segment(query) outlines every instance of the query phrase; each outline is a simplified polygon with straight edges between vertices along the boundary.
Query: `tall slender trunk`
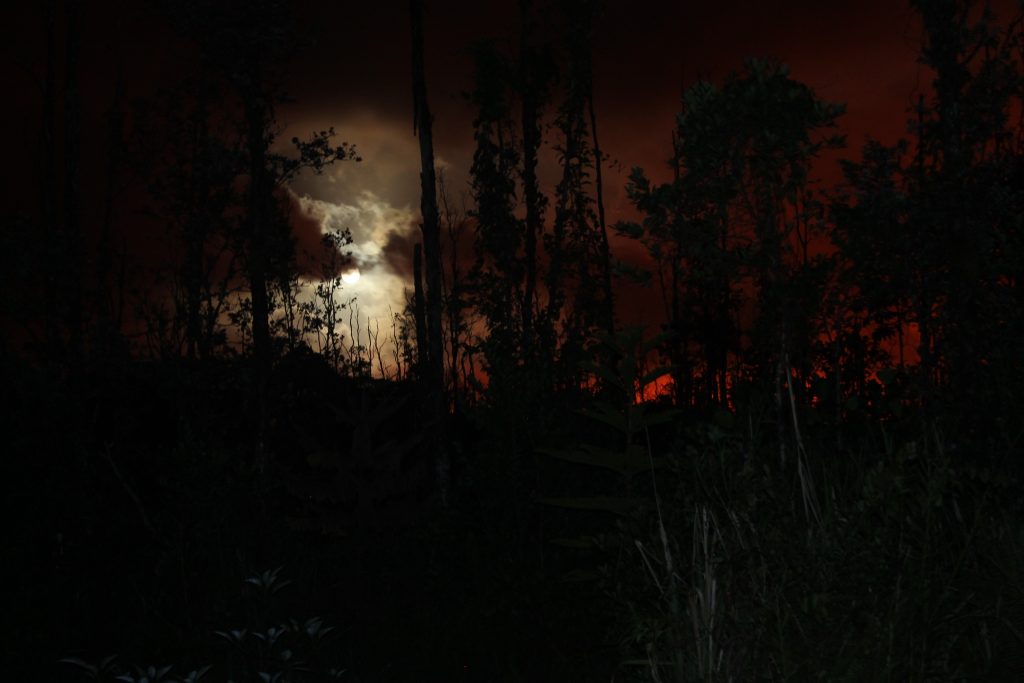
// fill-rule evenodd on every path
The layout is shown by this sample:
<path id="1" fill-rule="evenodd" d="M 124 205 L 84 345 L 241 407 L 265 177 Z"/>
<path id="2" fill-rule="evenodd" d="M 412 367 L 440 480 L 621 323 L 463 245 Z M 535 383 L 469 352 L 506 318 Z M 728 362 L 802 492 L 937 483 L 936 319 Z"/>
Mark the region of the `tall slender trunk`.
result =
<path id="1" fill-rule="evenodd" d="M 80 218 L 80 126 L 81 104 L 79 86 L 80 20 L 81 6 L 79 0 L 69 0 L 66 9 L 66 63 L 64 104 L 65 108 L 64 117 L 65 136 L 64 145 L 64 230 L 62 242 L 62 250 L 65 287 L 61 293 L 68 332 L 70 357 L 72 361 L 79 359 L 82 353 L 82 263 L 84 256 L 82 245 Z"/>
<path id="2" fill-rule="evenodd" d="M 422 0 L 410 0 L 412 44 L 412 71 L 414 114 L 414 132 L 418 134 L 421 160 L 421 203 L 423 246 L 426 261 L 429 353 L 428 378 L 428 408 L 431 424 L 431 442 L 438 459 L 436 463 L 439 489 L 442 502 L 446 504 L 449 484 L 448 463 L 442 440 L 444 395 L 443 362 L 441 266 L 440 231 L 432 134 L 432 117 L 428 104 L 425 75 L 423 30 L 422 23 Z"/>
<path id="3" fill-rule="evenodd" d="M 546 323 L 550 330 L 551 337 L 548 341 L 550 348 L 546 349 L 552 359 L 555 355 L 559 333 L 558 327 L 561 321 L 566 298 L 565 289 L 566 273 L 564 272 L 569 262 L 567 255 L 568 224 L 572 207 L 569 201 L 567 192 L 562 191 L 562 187 L 569 187 L 572 181 L 572 173 L 571 160 L 576 159 L 578 155 L 577 141 L 571 130 L 566 129 L 565 147 L 562 168 L 563 173 L 558 195 L 551 240 L 548 244 L 549 252 L 549 263 L 547 281 L 548 296 L 547 319 Z"/>
<path id="4" fill-rule="evenodd" d="M 40 175 L 40 199 L 43 224 L 43 242 L 45 270 L 43 281 L 43 320 L 48 360 L 54 360 L 59 346 L 59 336 L 57 308 L 57 258 L 60 252 L 57 247 L 60 240 L 58 224 L 58 205 L 56 167 L 56 0 L 48 0 L 44 8 L 44 20 L 46 64 L 42 121 L 42 148 Z"/>
<path id="5" fill-rule="evenodd" d="M 453 411 L 458 412 L 460 404 L 459 373 L 460 358 L 459 353 L 459 334 L 461 326 L 460 276 L 458 261 L 458 221 L 449 204 L 444 175 L 440 176 L 440 186 L 441 200 L 444 210 L 450 246 L 450 259 L 451 279 L 447 302 L 448 328 L 449 343 L 451 348 L 450 356 L 451 390 L 450 398 Z"/>
<path id="6" fill-rule="evenodd" d="M 256 469 L 262 472 L 266 465 L 264 448 L 267 405 L 267 378 L 269 374 L 271 357 L 266 267 L 266 233 L 268 217 L 267 205 L 270 193 L 266 176 L 266 163 L 267 145 L 265 133 L 269 118 L 259 89 L 262 75 L 258 48 L 254 48 L 254 53 L 250 58 L 250 79 L 245 96 L 245 108 L 250 178 L 248 192 L 248 234 L 247 273 L 250 289 L 252 309 L 253 358 L 255 370 L 256 440 Z"/>
<path id="7" fill-rule="evenodd" d="M 603 292 L 603 298 L 601 312 L 605 329 L 610 339 L 614 339 L 616 332 L 610 244 L 607 229 L 603 190 L 602 155 L 598 133 L 596 111 L 594 101 L 592 67 L 588 56 L 588 66 L 587 103 L 594 158 L 595 184 L 595 195 L 600 243 L 600 262 Z M 606 362 L 609 369 L 614 373 L 620 361 L 619 353 L 613 347 L 609 347 Z M 605 388 L 606 392 L 616 393 L 617 389 L 609 383 Z"/>
<path id="8" fill-rule="evenodd" d="M 540 143 L 540 131 L 538 123 L 538 110 L 539 106 L 531 61 L 532 55 L 529 36 L 529 20 L 530 0 L 521 0 L 521 13 L 520 81 L 522 90 L 522 136 L 523 156 L 522 179 L 526 209 L 525 257 L 526 275 L 522 305 L 522 356 L 527 359 L 532 357 L 535 333 L 533 316 L 536 296 L 536 285 L 537 273 L 536 260 L 537 238 L 542 229 L 542 219 L 539 190 L 536 172 L 538 150 Z"/>
<path id="9" fill-rule="evenodd" d="M 250 282 L 253 314 L 252 327 L 254 348 L 258 362 L 261 366 L 269 360 L 269 332 L 265 242 L 266 220 L 266 198 L 265 165 L 266 145 L 263 134 L 265 120 L 260 104 L 249 103 L 247 115 L 249 123 L 250 184 L 249 188 L 248 213 L 249 232 L 248 275 Z"/>
<path id="10" fill-rule="evenodd" d="M 610 337 L 614 338 L 615 332 L 614 300 L 613 296 L 610 246 L 607 228 L 603 192 L 602 169 L 602 155 L 599 141 L 593 92 L 592 75 L 587 90 L 587 99 L 594 157 L 596 207 L 601 241 L 601 255 L 602 283 L 604 291 L 604 312 L 606 330 Z"/>
<path id="11" fill-rule="evenodd" d="M 105 354 L 110 351 L 117 330 L 113 325 L 113 306 L 111 286 L 113 259 L 112 231 L 117 178 L 119 174 L 123 139 L 123 115 L 121 109 L 123 90 L 123 72 L 119 61 L 114 90 L 114 97 L 108 116 L 108 154 L 103 216 L 97 248 L 97 274 L 96 310 L 98 329 L 97 339 L 100 351 Z"/>
<path id="12" fill-rule="evenodd" d="M 209 187 L 208 128 L 205 83 L 201 87 L 194 120 L 192 162 L 190 180 L 192 185 L 190 194 L 191 210 L 185 229 L 185 258 L 184 271 L 186 291 L 186 329 L 188 358 L 195 359 L 203 347 L 202 338 L 201 305 L 203 278 L 203 259 L 207 232 Z"/>
<path id="13" fill-rule="evenodd" d="M 922 406 L 923 414 L 928 415 L 931 409 L 933 382 L 935 374 L 935 358 L 933 354 L 931 293 L 928 289 L 927 281 L 931 274 L 919 270 L 914 276 L 914 310 L 918 324 L 919 342 L 917 348 L 920 366 L 919 378 L 922 383 Z M 916 226 L 918 241 L 916 248 L 923 248 L 924 235 L 922 199 L 927 178 L 925 163 L 925 130 L 924 126 L 925 100 L 923 94 L 918 97 L 917 112 L 917 148 L 915 158 L 915 169 L 918 200 Z"/>
<path id="14" fill-rule="evenodd" d="M 414 300 L 413 307 L 416 330 L 417 358 L 417 376 L 422 378 L 429 365 L 429 357 L 425 303 L 423 288 L 422 263 L 422 247 L 421 243 L 415 243 L 413 251 Z"/>

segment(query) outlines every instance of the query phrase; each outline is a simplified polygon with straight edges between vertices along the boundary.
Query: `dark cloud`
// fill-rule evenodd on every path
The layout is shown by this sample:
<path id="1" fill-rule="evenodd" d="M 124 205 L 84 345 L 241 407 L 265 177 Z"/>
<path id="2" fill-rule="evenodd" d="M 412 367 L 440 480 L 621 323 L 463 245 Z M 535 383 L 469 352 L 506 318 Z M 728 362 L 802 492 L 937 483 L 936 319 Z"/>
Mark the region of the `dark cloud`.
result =
<path id="1" fill-rule="evenodd" d="M 324 267 L 335 262 L 340 266 L 346 265 L 338 257 L 335 249 L 323 240 L 322 217 L 316 215 L 310 211 L 308 205 L 304 204 L 294 192 L 286 189 L 282 194 L 281 198 L 288 216 L 292 235 L 295 241 L 296 261 L 301 277 L 316 279 L 337 274 Z"/>
<path id="2" fill-rule="evenodd" d="M 417 228 L 403 231 L 396 230 L 389 233 L 382 249 L 385 261 L 391 270 L 403 278 L 412 281 L 413 265 L 412 255 L 415 244 L 421 242 L 421 237 Z"/>

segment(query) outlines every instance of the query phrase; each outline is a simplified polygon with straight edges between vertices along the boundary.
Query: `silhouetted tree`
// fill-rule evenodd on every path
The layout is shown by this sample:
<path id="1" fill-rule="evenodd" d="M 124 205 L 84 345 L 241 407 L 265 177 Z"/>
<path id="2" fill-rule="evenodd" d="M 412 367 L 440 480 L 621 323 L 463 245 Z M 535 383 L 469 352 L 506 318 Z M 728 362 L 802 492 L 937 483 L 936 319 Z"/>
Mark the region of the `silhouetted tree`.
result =
<path id="1" fill-rule="evenodd" d="M 68 0 L 65 11 L 66 33 L 64 88 L 64 150 L 63 232 L 59 244 L 64 253 L 60 262 L 65 271 L 62 277 L 65 286 L 61 295 L 63 315 L 66 321 L 70 356 L 73 363 L 81 359 L 83 348 L 83 329 L 84 319 L 82 290 L 83 282 L 82 264 L 84 256 L 81 219 L 81 101 L 79 72 L 80 68 L 81 22 L 82 6 L 79 0 Z"/>
<path id="2" fill-rule="evenodd" d="M 107 114 L 107 159 L 103 200 L 103 211 L 98 238 L 95 274 L 96 278 L 95 287 L 96 344 L 100 355 L 110 354 L 120 330 L 120 321 L 115 319 L 115 308 L 113 300 L 114 257 L 113 230 L 119 178 L 122 170 L 123 152 L 125 143 L 123 102 L 124 88 L 123 66 L 119 56 L 116 70 L 113 99 Z"/>
<path id="3" fill-rule="evenodd" d="M 56 1 L 43 4 L 44 57 L 43 96 L 41 124 L 40 217 L 44 239 L 42 318 L 47 356 L 52 361 L 60 360 L 75 366 L 82 356 L 84 316 L 83 305 L 83 249 L 81 205 L 81 134 L 80 51 L 81 42 L 82 4 L 76 0 L 69 0 L 60 13 Z M 63 19 L 63 52 L 58 51 L 59 19 Z M 59 57 L 63 57 L 63 70 L 58 67 Z M 58 161 L 62 166 L 58 175 Z M 63 129 L 58 137 L 58 127 Z"/>
<path id="4" fill-rule="evenodd" d="M 739 291 L 743 241 L 736 226 L 730 224 L 730 203 L 735 194 L 724 148 L 713 137 L 704 135 L 696 123 L 708 85 L 696 85 L 687 92 L 673 141 L 673 182 L 654 186 L 640 168 L 632 171 L 626 193 L 643 216 L 641 224 L 620 223 L 616 229 L 643 242 L 651 258 L 665 313 L 667 338 L 662 348 L 672 366 L 673 388 L 678 404 L 725 405 L 729 356 L 740 351 L 736 316 L 740 301 Z"/>
<path id="5" fill-rule="evenodd" d="M 476 69 L 473 90 L 469 98 L 476 110 L 474 124 L 476 147 L 471 168 L 471 190 L 474 206 L 470 214 L 476 221 L 476 263 L 472 272 L 474 303 L 486 322 L 487 334 L 483 347 L 490 382 L 499 384 L 510 379 L 522 356 L 520 346 L 523 339 L 524 269 L 523 257 L 524 223 L 514 214 L 517 204 L 516 181 L 520 159 L 511 115 L 510 64 L 489 44 L 480 44 L 475 51 Z"/>
<path id="6" fill-rule="evenodd" d="M 241 179 L 243 198 L 238 203 L 230 246 L 241 262 L 249 299 L 241 301 L 232 318 L 251 333 L 254 378 L 252 404 L 255 414 L 256 467 L 264 467 L 263 435 L 267 417 L 266 382 L 275 351 L 271 334 L 272 289 L 294 282 L 294 248 L 284 196 L 284 187 L 304 171 L 319 173 L 335 161 L 359 160 L 352 145 L 333 143 L 334 129 L 316 132 L 308 140 L 292 139 L 294 154 L 284 154 L 273 150 L 279 130 L 275 107 L 285 99 L 283 69 L 301 42 L 292 20 L 290 3 L 278 0 L 261 0 L 255 3 L 209 4 L 192 2 L 170 4 L 163 8 L 182 33 L 196 42 L 204 72 L 192 102 L 192 120 L 183 127 L 191 133 L 184 143 L 192 152 L 185 181 L 175 195 L 184 198 L 185 216 L 182 220 L 185 251 L 183 271 L 186 327 L 190 353 L 197 334 L 197 294 L 204 286 L 201 264 L 211 227 L 225 212 L 215 195 L 226 192 Z M 210 141 L 210 91 L 219 85 L 218 116 L 236 127 L 234 139 L 241 143 L 229 149 L 230 178 L 224 179 L 219 148 L 225 143 Z M 208 316 L 217 314 L 207 306 Z"/>
<path id="7" fill-rule="evenodd" d="M 546 195 L 540 190 L 537 174 L 538 153 L 542 140 L 541 125 L 544 107 L 549 96 L 550 81 L 554 78 L 554 66 L 547 52 L 535 46 L 533 7 L 531 0 L 520 0 L 520 47 L 517 84 L 521 102 L 520 121 L 521 125 L 522 161 L 520 175 L 525 212 L 524 256 L 525 264 L 525 281 L 522 294 L 522 350 L 524 358 L 534 360 L 537 333 L 535 315 L 537 304 L 538 262 L 538 244 L 544 233 L 544 215 L 548 202 Z"/>
<path id="8" fill-rule="evenodd" d="M 588 117 L 593 153 L 594 185 L 594 197 L 596 212 L 596 223 L 594 227 L 597 232 L 599 241 L 599 255 L 598 262 L 603 289 L 601 311 L 602 322 L 609 338 L 615 338 L 614 298 L 612 280 L 612 259 L 605 213 L 602 165 L 604 160 L 599 141 L 594 93 L 592 58 L 592 38 L 593 24 L 600 4 L 599 0 L 587 0 L 583 3 L 570 5 L 577 15 L 582 35 L 581 44 L 578 48 L 580 52 L 579 78 L 583 81 L 586 95 Z M 610 367 L 615 366 L 615 359 L 611 360 Z"/>
<path id="9" fill-rule="evenodd" d="M 429 360 L 429 345 L 427 329 L 427 319 L 425 299 L 423 288 L 422 257 L 422 245 L 417 242 L 413 249 L 413 278 L 414 282 L 413 311 L 415 322 L 417 357 L 417 372 L 421 379 L 427 371 Z"/>
<path id="10" fill-rule="evenodd" d="M 810 88 L 789 78 L 788 71 L 776 63 L 750 60 L 743 75 L 729 75 L 722 87 L 700 82 L 685 92 L 683 113 L 679 115 L 672 165 L 677 169 L 674 182 L 654 188 L 641 171 L 634 170 L 628 190 L 633 201 L 646 215 L 643 226 L 623 226 L 625 231 L 644 240 L 655 261 L 673 337 L 669 347 L 678 398 L 685 403 L 724 403 L 728 352 L 739 349 L 735 317 L 744 288 L 756 295 L 755 324 L 746 331 L 752 344 L 744 356 L 751 374 L 776 394 L 781 425 L 782 397 L 787 375 L 797 369 L 800 387 L 810 372 L 807 347 L 814 338 L 815 305 L 829 269 L 828 260 L 809 252 L 816 235 L 824 235 L 823 210 L 809 187 L 810 164 L 822 150 L 843 144 L 839 136 L 820 136 L 819 131 L 832 127 L 843 107 L 820 101 Z M 690 354 L 694 344 L 701 350 L 697 359 Z"/>
<path id="11" fill-rule="evenodd" d="M 885 339 L 895 337 L 902 366 L 904 347 L 916 343 L 917 379 L 928 416 L 934 417 L 947 404 L 946 416 L 975 434 L 1006 446 L 1003 412 L 1021 387 L 1019 363 L 1012 361 L 1021 329 L 1019 277 L 1021 258 L 1018 224 L 1024 200 L 1019 183 L 1021 164 L 1020 122 L 1009 118 L 1021 106 L 1020 17 L 1001 28 L 990 11 L 973 2 L 957 0 L 924 0 L 912 3 L 922 18 L 924 37 L 921 59 L 935 74 L 930 97 L 922 94 L 909 122 L 915 145 L 903 141 L 889 148 L 870 141 L 859 162 L 845 165 L 850 197 L 837 208 L 840 241 L 850 283 L 856 283 L 867 316 Z"/>
<path id="12" fill-rule="evenodd" d="M 43 309 L 42 313 L 46 352 L 52 359 L 58 352 L 58 325 L 57 302 L 59 296 L 57 275 L 60 265 L 57 259 L 59 239 L 56 169 L 56 21 L 57 5 L 56 0 L 48 0 L 44 6 L 45 72 L 43 86 L 42 136 L 41 164 L 39 189 L 40 195 L 40 211 L 45 243 L 43 251 L 45 274 L 43 278 Z"/>
<path id="13" fill-rule="evenodd" d="M 466 336 L 469 330 L 465 317 L 465 311 L 467 307 L 463 274 L 461 269 L 459 247 L 467 227 L 466 214 L 453 206 L 447 190 L 444 173 L 439 173 L 439 194 L 448 245 L 448 266 L 449 276 L 442 282 L 445 295 L 445 309 L 446 313 L 448 358 L 447 363 L 450 373 L 448 387 L 450 402 L 454 411 L 459 412 L 464 397 L 460 387 L 460 374 L 465 359 L 461 352 L 466 343 Z M 466 385 L 464 376 L 461 383 Z"/>
<path id="14" fill-rule="evenodd" d="M 240 173 L 237 147 L 223 113 L 224 99 L 213 97 L 216 87 L 211 75 L 204 71 L 172 85 L 135 115 L 139 122 L 134 155 L 138 173 L 146 178 L 148 190 L 169 230 L 170 249 L 175 255 L 167 266 L 171 271 L 175 309 L 175 327 L 182 332 L 183 352 L 189 358 L 209 358 L 216 349 L 220 314 L 230 305 L 228 294 L 237 284 L 236 262 L 243 248 L 227 214 L 241 199 L 233 183 Z"/>
<path id="15" fill-rule="evenodd" d="M 424 255 L 426 263 L 427 297 L 427 328 L 429 347 L 426 369 L 428 412 L 434 446 L 441 498 L 446 500 L 448 487 L 448 460 L 440 442 L 442 438 L 445 400 L 444 395 L 444 345 L 442 331 L 442 272 L 440 231 L 433 143 L 433 121 L 427 97 L 422 13 L 423 15 L 423 0 L 410 0 L 410 11 L 412 34 L 412 71 L 414 122 L 414 134 L 418 135 L 420 148 L 421 212 Z"/>
<path id="16" fill-rule="evenodd" d="M 599 170 L 600 160 L 593 144 L 596 140 L 596 116 L 593 105 L 591 54 L 591 29 L 597 4 L 588 0 L 560 2 L 565 40 L 563 96 L 554 123 L 560 137 L 555 148 L 560 160 L 562 174 L 555 191 L 555 209 L 553 229 L 544 242 L 550 262 L 547 277 L 548 301 L 545 326 L 563 337 L 559 353 L 561 383 L 567 386 L 580 382 L 578 367 L 584 356 L 583 349 L 597 331 L 607 334 L 614 330 L 614 313 L 611 284 L 611 258 L 603 217 L 603 205 L 597 205 L 591 193 Z M 596 196 L 604 202 L 600 190 Z M 582 285 L 594 282 L 599 286 Z"/>

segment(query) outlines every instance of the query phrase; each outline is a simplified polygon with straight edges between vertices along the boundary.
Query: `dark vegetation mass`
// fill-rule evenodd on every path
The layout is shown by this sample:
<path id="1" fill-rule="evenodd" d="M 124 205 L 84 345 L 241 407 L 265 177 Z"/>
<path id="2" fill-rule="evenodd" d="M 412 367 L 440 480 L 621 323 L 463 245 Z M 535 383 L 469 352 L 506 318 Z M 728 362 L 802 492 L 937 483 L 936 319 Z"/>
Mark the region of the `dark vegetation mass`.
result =
<path id="1" fill-rule="evenodd" d="M 156 11 L 193 50 L 195 64 L 155 102 L 127 103 L 114 73 L 100 160 L 83 156 L 78 62 L 88 2 L 42 2 L 45 32 L 38 167 L 18 169 L 39 178 L 3 230 L 4 497 L 8 519 L 2 678 L 26 681 L 486 681 L 1019 680 L 1024 678 L 1024 528 L 1021 524 L 1024 393 L 1024 38 L 1020 16 L 996 17 L 969 0 L 913 0 L 930 84 L 908 114 L 905 140 L 846 151 L 839 183 L 815 182 L 840 149 L 842 105 L 824 101 L 778 62 L 752 59 L 720 82 L 697 82 L 684 92 L 665 172 L 632 171 L 627 189 L 634 220 L 606 216 L 591 31 L 602 15 L 596 0 L 522 0 L 519 45 L 474 44 L 475 82 L 466 96 L 475 144 L 467 202 L 459 208 L 433 165 L 429 54 L 419 0 L 410 1 L 414 114 L 422 161 L 422 248 L 417 243 L 407 305 L 382 332 L 361 327 L 342 291 L 348 234 L 330 233 L 319 253 L 299 255 L 289 228 L 288 184 L 300 175 L 361 161 L 330 129 L 282 146 L 277 109 L 285 99 L 283 64 L 304 45 L 283 2 L 156 2 Z M 142 274 L 114 235 L 129 205 L 145 205 L 164 253 L 159 267 Z M 615 300 L 627 280 L 664 305 L 661 329 L 631 329 Z M 619 262 L 611 246 L 629 237 L 647 254 L 641 265 Z M 315 263 L 314 286 L 303 295 L 297 263 Z M 543 158 L 556 157 L 559 175 L 549 183 L 537 171 Z"/>

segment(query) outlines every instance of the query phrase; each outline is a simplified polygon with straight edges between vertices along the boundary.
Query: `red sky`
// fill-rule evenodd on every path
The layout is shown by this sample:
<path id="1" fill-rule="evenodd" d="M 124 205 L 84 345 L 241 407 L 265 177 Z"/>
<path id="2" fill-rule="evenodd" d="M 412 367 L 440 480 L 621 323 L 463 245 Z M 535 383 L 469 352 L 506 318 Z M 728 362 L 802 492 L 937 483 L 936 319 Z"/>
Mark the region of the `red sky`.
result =
<path id="1" fill-rule="evenodd" d="M 666 175 L 670 135 L 682 88 L 700 77 L 716 80 L 740 67 L 745 56 L 775 57 L 790 65 L 793 77 L 811 85 L 823 98 L 848 103 L 848 112 L 840 122 L 851 143 L 844 156 L 854 157 L 868 134 L 891 142 L 905 131 L 906 110 L 929 85 L 930 75 L 916 61 L 922 34 L 910 6 L 897 0 L 834 2 L 806 0 L 719 0 L 712 2 L 609 0 L 595 30 L 594 84 L 602 146 L 616 164 L 606 171 L 605 190 L 610 222 L 630 214 L 623 190 L 629 167 L 642 166 L 655 178 Z M 281 111 L 285 139 L 331 125 L 359 148 L 364 163 L 340 165 L 321 178 L 303 178 L 293 188 L 313 217 L 332 215 L 350 223 L 377 278 L 365 277 L 359 295 L 372 307 L 396 302 L 407 266 L 399 253 L 369 254 L 389 239 L 405 245 L 418 203 L 418 154 L 412 127 L 407 5 L 404 0 L 353 3 L 297 1 L 299 22 L 312 45 L 288 67 L 288 89 L 297 101 Z M 148 97 L 178 77 L 189 55 L 149 5 L 119 0 L 85 4 L 82 68 L 86 108 L 83 126 L 86 192 L 100 192 L 88 179 L 101 179 L 104 136 L 101 114 L 109 105 L 118 60 L 123 61 L 129 98 Z M 435 147 L 455 197 L 465 190 L 472 149 L 471 112 L 460 95 L 470 87 L 472 67 L 465 48 L 475 40 L 493 39 L 512 48 L 517 44 L 517 3 L 458 0 L 427 0 L 426 41 L 429 97 L 435 116 Z M 20 28 L 6 42 L 2 58 L 14 91 L 10 145 L 29 175 L 37 173 L 43 61 L 41 9 L 25 5 L 8 26 Z M 119 224 L 137 254 L 153 253 L 155 227 L 130 209 L 121 212 Z M 652 322 L 657 316 L 656 293 L 622 290 L 630 304 L 621 313 L 630 322 Z M 635 256 L 636 246 L 616 238 L 612 246 L 620 257 Z M 31 211 L 33 192 L 15 192 L 17 204 Z M 834 165 L 826 164 L 820 173 L 835 179 Z M 307 237 L 315 240 L 315 224 L 306 221 Z"/>
<path id="2" fill-rule="evenodd" d="M 917 62 L 921 31 L 909 6 L 890 0 L 840 3 L 799 0 L 778 1 L 724 0 L 717 2 L 629 2 L 610 0 L 595 30 L 594 80 L 602 145 L 615 164 L 605 174 L 605 196 L 611 221 L 631 214 L 623 188 L 629 168 L 642 165 L 652 177 L 666 177 L 671 132 L 682 89 L 699 78 L 719 79 L 739 67 L 746 56 L 771 56 L 790 64 L 794 77 L 811 85 L 822 97 L 848 103 L 848 113 L 840 122 L 851 143 L 845 155 L 854 156 L 868 134 L 892 141 L 905 132 L 905 112 L 930 79 Z M 297 125 L 334 123 L 348 140 L 358 143 L 367 160 L 362 167 L 341 168 L 331 188 L 322 178 L 301 182 L 299 190 L 333 200 L 348 201 L 358 190 L 369 189 L 391 204 L 418 207 L 417 155 L 411 124 L 406 2 L 383 3 L 346 18 L 342 12 L 320 14 L 321 47 L 303 59 L 292 84 L 299 102 L 289 114 Z M 519 22 L 514 3 L 428 2 L 426 33 L 429 95 L 436 119 L 435 138 L 438 155 L 446 164 L 453 193 L 464 189 L 472 156 L 472 114 L 460 96 L 471 84 L 472 66 L 466 55 L 466 45 L 486 37 L 515 50 Z M 657 294 L 624 287 L 620 314 L 631 322 L 652 323 L 658 316 Z M 616 237 L 612 245 L 620 257 L 635 260 L 638 246 Z M 342 39 L 331 40 L 330 33 L 342 25 Z M 838 173 L 827 168 L 822 171 L 834 179 Z"/>

